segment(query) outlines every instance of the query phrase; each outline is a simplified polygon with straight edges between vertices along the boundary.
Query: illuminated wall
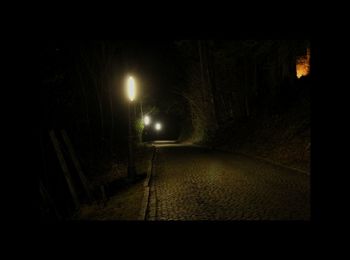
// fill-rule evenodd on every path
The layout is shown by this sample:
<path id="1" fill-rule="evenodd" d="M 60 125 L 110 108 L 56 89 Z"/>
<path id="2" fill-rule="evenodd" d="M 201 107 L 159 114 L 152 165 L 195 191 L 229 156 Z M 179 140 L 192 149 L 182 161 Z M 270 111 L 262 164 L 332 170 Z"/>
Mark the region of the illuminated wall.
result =
<path id="1" fill-rule="evenodd" d="M 307 52 L 307 54 L 298 58 L 297 61 L 296 69 L 297 73 L 297 77 L 300 78 L 304 76 L 305 76 L 309 75 L 310 71 L 310 61 L 311 53 L 310 55 L 310 50 L 308 47 Z"/>

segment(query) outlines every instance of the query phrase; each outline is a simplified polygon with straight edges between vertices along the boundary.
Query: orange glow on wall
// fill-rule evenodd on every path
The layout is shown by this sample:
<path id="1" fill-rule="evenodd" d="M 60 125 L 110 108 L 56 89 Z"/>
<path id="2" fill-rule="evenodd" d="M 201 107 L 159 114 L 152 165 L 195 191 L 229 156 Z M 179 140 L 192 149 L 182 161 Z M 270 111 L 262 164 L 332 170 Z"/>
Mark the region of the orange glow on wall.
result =
<path id="1" fill-rule="evenodd" d="M 310 53 L 310 49 L 307 50 L 307 55 L 299 57 L 297 60 L 297 64 L 296 68 L 297 72 L 297 77 L 300 78 L 304 76 L 305 76 L 309 75 L 310 71 L 310 59 L 311 55 Z"/>

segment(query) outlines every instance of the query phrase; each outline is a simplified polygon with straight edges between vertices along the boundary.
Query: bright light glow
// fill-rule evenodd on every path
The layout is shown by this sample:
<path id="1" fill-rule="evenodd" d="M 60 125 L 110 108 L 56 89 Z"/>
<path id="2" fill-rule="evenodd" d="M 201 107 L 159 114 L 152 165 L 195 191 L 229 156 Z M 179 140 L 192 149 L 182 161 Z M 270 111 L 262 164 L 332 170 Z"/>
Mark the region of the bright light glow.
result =
<path id="1" fill-rule="evenodd" d="M 298 58 L 297 61 L 297 76 L 300 80 L 301 77 L 309 75 L 310 71 L 310 57 L 311 59 L 310 49 L 308 49 L 306 55 Z"/>
<path id="2" fill-rule="evenodd" d="M 159 131 L 162 129 L 162 125 L 160 123 L 156 123 L 155 128 L 158 132 Z"/>
<path id="3" fill-rule="evenodd" d="M 144 123 L 146 126 L 150 125 L 151 121 L 151 120 L 149 116 L 145 116 L 144 119 Z"/>
<path id="4" fill-rule="evenodd" d="M 132 102 L 135 100 L 136 96 L 136 84 L 134 79 L 132 78 L 134 77 L 129 77 L 127 83 L 127 91 L 129 100 Z"/>

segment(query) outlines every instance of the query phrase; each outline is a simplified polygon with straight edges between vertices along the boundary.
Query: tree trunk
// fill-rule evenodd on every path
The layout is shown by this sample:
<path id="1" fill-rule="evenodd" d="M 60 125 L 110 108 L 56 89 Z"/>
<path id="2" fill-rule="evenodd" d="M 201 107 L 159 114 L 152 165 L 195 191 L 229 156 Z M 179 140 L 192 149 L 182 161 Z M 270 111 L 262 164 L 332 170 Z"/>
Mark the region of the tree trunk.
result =
<path id="1" fill-rule="evenodd" d="M 214 128 L 216 129 L 218 125 L 217 111 L 218 111 L 217 107 L 216 96 L 216 90 L 213 83 L 212 76 L 210 72 L 210 69 L 208 59 L 209 56 L 206 41 L 201 41 L 200 39 L 198 43 L 199 45 L 200 60 L 202 75 L 202 80 L 206 90 L 207 90 L 206 96 L 209 101 L 211 104 L 211 110 L 210 108 L 211 116 L 211 123 L 214 124 Z"/>
<path id="2" fill-rule="evenodd" d="M 82 77 L 80 68 L 77 65 L 76 69 L 79 76 L 80 82 L 81 92 L 84 99 L 87 124 L 88 128 L 89 144 L 89 150 L 88 157 L 89 155 L 88 165 L 91 170 L 92 156 L 93 147 L 92 142 L 93 144 L 92 137 L 92 133 L 91 122 L 89 112 L 89 106 L 86 92 L 85 88 L 85 84 Z"/>
<path id="3" fill-rule="evenodd" d="M 249 65 L 248 60 L 249 59 L 245 58 L 244 65 L 244 73 L 245 77 L 244 77 L 245 95 L 245 105 L 246 117 L 250 117 L 250 108 L 249 95 L 250 91 L 249 90 L 249 83 L 248 79 Z"/>

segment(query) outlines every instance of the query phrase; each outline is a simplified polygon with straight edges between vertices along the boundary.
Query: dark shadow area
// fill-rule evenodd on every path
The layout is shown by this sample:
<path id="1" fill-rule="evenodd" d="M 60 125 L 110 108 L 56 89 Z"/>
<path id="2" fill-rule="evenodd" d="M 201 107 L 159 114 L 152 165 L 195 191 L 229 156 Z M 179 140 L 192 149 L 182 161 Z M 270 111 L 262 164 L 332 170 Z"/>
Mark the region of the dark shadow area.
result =
<path id="1" fill-rule="evenodd" d="M 41 45 L 40 54 L 40 129 L 41 167 L 38 179 L 40 186 L 39 203 L 41 219 L 71 219 L 82 206 L 114 196 L 136 184 L 141 183 L 146 177 L 145 173 L 140 174 L 132 183 L 127 180 L 128 166 L 144 168 L 149 152 L 145 144 L 152 144 L 167 151 L 171 148 L 173 155 L 210 154 L 214 149 L 234 153 L 240 153 L 263 158 L 306 171 L 310 171 L 311 133 L 311 90 L 314 81 L 313 64 L 318 59 L 311 40 L 255 40 L 45 40 Z M 71 144 L 62 136 L 62 129 L 66 132 Z M 146 115 L 151 121 L 146 123 Z"/>
<path id="2" fill-rule="evenodd" d="M 112 182 L 105 186 L 105 190 L 107 198 L 110 197 L 114 196 L 121 192 L 122 192 L 127 189 L 134 185 L 142 182 L 146 179 L 147 175 L 147 173 L 141 173 L 143 174 L 138 174 L 135 180 L 131 181 L 129 179 L 125 178 L 116 180 Z"/>

